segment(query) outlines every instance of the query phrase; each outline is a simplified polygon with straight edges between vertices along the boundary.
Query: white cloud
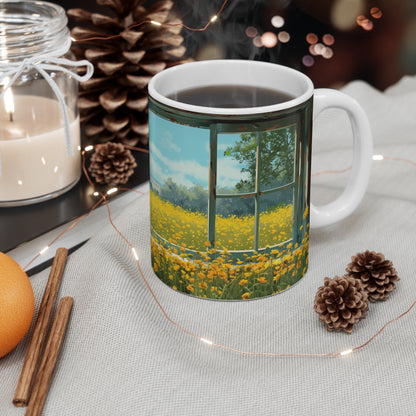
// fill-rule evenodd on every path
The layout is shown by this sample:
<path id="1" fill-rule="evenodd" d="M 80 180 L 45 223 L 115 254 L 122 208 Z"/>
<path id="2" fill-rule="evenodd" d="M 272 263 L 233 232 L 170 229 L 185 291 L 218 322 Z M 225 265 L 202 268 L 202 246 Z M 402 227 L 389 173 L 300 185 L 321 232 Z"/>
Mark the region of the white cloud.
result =
<path id="1" fill-rule="evenodd" d="M 218 158 L 217 175 L 217 185 L 220 187 L 233 187 L 242 179 L 248 179 L 249 177 L 248 173 L 242 173 L 241 170 L 242 166 L 235 160 L 231 158 Z"/>
<path id="2" fill-rule="evenodd" d="M 199 184 L 205 187 L 208 187 L 208 176 L 209 174 L 208 165 L 203 165 L 195 160 L 183 160 L 179 159 L 177 154 L 172 151 L 168 151 L 166 147 L 157 146 L 150 144 L 150 158 L 152 178 L 161 185 L 170 177 L 177 183 L 189 187 L 195 184 Z M 220 144 L 219 148 L 217 164 L 217 186 L 222 187 L 233 188 L 242 179 L 248 179 L 250 175 L 241 172 L 242 166 L 234 158 L 228 157 L 224 157 L 220 152 L 224 150 L 229 145 L 225 144 Z M 203 148 L 207 147 L 207 159 L 208 157 L 208 145 L 205 141 Z M 165 140 L 172 143 L 172 149 L 176 145 L 169 140 Z"/>
<path id="3" fill-rule="evenodd" d="M 165 131 L 163 135 L 156 141 L 150 140 L 149 145 L 149 146 L 152 151 L 157 148 L 155 147 L 166 149 L 164 150 L 173 151 L 179 153 L 182 149 L 176 144 L 174 139 L 172 135 L 169 131 Z"/>
<path id="4" fill-rule="evenodd" d="M 160 164 L 156 163 L 152 153 L 150 153 L 150 161 L 151 173 L 152 179 L 158 183 L 159 185 L 163 185 L 165 181 L 167 178 L 166 174 L 163 172 Z"/>
<path id="5" fill-rule="evenodd" d="M 174 139 L 172 135 L 169 131 L 165 131 L 165 134 L 163 135 L 161 140 L 159 141 L 160 145 L 167 149 L 175 152 L 178 153 L 182 150 L 180 148 L 174 141 Z"/>
<path id="6" fill-rule="evenodd" d="M 153 146 L 151 149 L 151 156 L 150 164 L 151 162 L 152 175 L 156 181 L 162 184 L 170 177 L 177 183 L 187 186 L 191 186 L 196 183 L 207 187 L 208 179 L 208 167 L 200 164 L 196 161 L 188 160 L 172 159 L 165 156 L 157 147 Z"/>

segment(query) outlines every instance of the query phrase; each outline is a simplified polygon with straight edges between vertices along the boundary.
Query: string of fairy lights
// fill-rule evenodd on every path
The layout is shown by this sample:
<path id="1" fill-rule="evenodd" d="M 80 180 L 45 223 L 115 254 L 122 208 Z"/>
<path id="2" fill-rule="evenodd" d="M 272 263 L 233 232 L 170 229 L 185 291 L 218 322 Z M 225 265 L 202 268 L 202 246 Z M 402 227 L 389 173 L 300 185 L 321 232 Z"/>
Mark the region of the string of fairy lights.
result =
<path id="1" fill-rule="evenodd" d="M 178 26 L 190 31 L 199 32 L 206 31 L 210 25 L 216 21 L 222 12 L 229 0 L 224 0 L 221 6 L 216 14 L 214 14 L 204 26 L 200 28 L 195 28 L 188 26 L 183 23 L 163 22 L 159 22 L 154 20 L 148 19 L 133 24 L 127 27 L 125 30 L 129 30 L 134 29 L 147 24 L 151 24 L 155 26 L 162 27 L 176 27 Z M 99 36 L 84 38 L 79 39 L 71 38 L 73 42 L 82 42 L 96 40 L 109 40 L 122 37 L 122 34 L 116 34 L 118 35 L 106 36 Z"/>
<path id="2" fill-rule="evenodd" d="M 82 152 L 82 168 L 87 180 L 94 191 L 94 195 L 100 196 L 100 198 L 87 213 L 77 219 L 57 236 L 34 257 L 24 268 L 25 269 L 35 260 L 44 253 L 65 234 L 75 227 L 81 220 L 89 216 L 99 205 L 104 204 L 106 207 L 109 222 L 115 231 L 125 242 L 129 247 L 132 253 L 133 258 L 136 263 L 139 273 L 154 301 L 166 319 L 179 330 L 207 345 L 243 355 L 250 356 L 281 357 L 343 357 L 363 348 L 369 344 L 390 325 L 402 318 L 412 310 L 416 305 L 416 301 L 406 310 L 401 314 L 395 318 L 387 322 L 373 335 L 365 342 L 361 345 L 338 352 L 316 353 L 283 353 L 246 351 L 229 346 L 217 343 L 188 330 L 179 324 L 172 318 L 168 314 L 156 295 L 151 286 L 142 269 L 140 260 L 137 249 L 133 245 L 117 227 L 113 222 L 108 201 L 108 197 L 116 192 L 123 191 L 135 192 L 144 196 L 144 192 L 128 188 L 112 188 L 105 192 L 97 191 L 95 186 L 88 173 L 86 166 L 86 153 L 93 150 L 95 146 L 89 145 Z M 408 159 L 396 157 L 390 157 L 382 155 L 374 155 L 372 160 L 389 160 L 407 163 L 416 166 L 416 163 Z M 351 168 L 335 171 L 324 171 L 314 174 L 319 175 L 333 173 L 343 173 Z M 146 149 L 142 149 L 129 146 L 131 150 L 142 151 L 147 151 Z"/>
<path id="3" fill-rule="evenodd" d="M 363 348 L 370 343 L 391 324 L 399 320 L 411 311 L 416 306 L 416 301 L 405 311 L 400 315 L 389 321 L 378 331 L 364 343 L 358 346 L 338 352 L 316 353 L 283 353 L 247 351 L 218 343 L 190 331 L 179 324 L 168 314 L 156 295 L 151 286 L 142 269 L 138 251 L 134 246 L 117 227 L 112 220 L 111 213 L 108 201 L 108 197 L 120 191 L 136 192 L 140 194 L 144 194 L 143 192 L 128 188 L 112 188 L 104 192 L 98 191 L 90 177 L 86 168 L 86 153 L 93 150 L 95 146 L 89 145 L 81 152 L 82 156 L 82 168 L 86 178 L 94 191 L 94 195 L 99 196 L 99 200 L 95 203 L 87 213 L 77 219 L 69 226 L 59 234 L 30 261 L 23 269 L 27 269 L 37 258 L 41 256 L 55 243 L 65 234 L 75 227 L 79 222 L 89 216 L 96 208 L 102 204 L 106 206 L 108 218 L 109 222 L 115 231 L 125 242 L 132 252 L 132 256 L 137 266 L 139 273 L 154 301 L 166 319 L 179 330 L 207 345 L 243 355 L 254 356 L 277 357 L 339 357 L 348 355 L 355 351 Z M 212 23 L 216 21 L 229 0 L 225 0 L 216 14 L 210 18 L 206 25 L 201 28 L 192 28 L 180 23 L 162 23 L 151 20 L 140 22 L 129 27 L 129 29 L 150 23 L 157 26 L 179 25 L 188 30 L 193 31 L 205 31 Z M 382 155 L 374 155 L 372 160 L 390 160 L 408 163 L 412 165 L 416 166 L 415 162 L 404 158 L 390 157 Z M 337 171 L 326 171 L 320 172 L 314 175 L 345 172 L 351 168 Z M 96 38 L 80 39 L 80 41 L 106 39 L 110 38 L 106 37 L 101 38 L 95 37 Z M 148 152 L 146 149 L 141 149 L 128 146 L 132 150 Z M 313 38 L 311 45 L 318 43 Z M 333 42 L 328 36 L 327 43 Z M 287 39 L 287 35 L 283 35 L 282 39 Z M 113 37 L 118 37 L 121 35 L 116 35 Z"/>
<path id="4" fill-rule="evenodd" d="M 259 48 L 271 49 L 279 45 L 288 44 L 293 37 L 285 27 L 287 23 L 284 17 L 280 15 L 273 15 L 270 20 L 270 24 L 277 32 L 270 30 L 263 31 L 255 26 L 247 26 L 244 31 L 245 35 L 250 38 L 254 47 Z M 346 8 L 341 8 L 339 12 L 332 13 L 331 23 L 336 29 L 343 30 L 352 29 L 354 26 L 368 32 L 372 31 L 378 21 L 382 20 L 383 12 L 379 7 L 374 6 L 366 13 L 355 16 L 355 10 L 351 10 L 346 14 L 341 12 Z M 324 33 L 321 37 L 312 32 L 305 35 L 306 45 L 307 49 L 301 59 L 301 62 L 304 67 L 310 67 L 314 65 L 317 58 L 331 59 L 334 55 L 334 50 L 335 36 L 330 33 Z M 181 22 L 159 22 L 155 20 L 147 19 L 131 25 L 126 28 L 126 31 L 139 28 L 144 25 L 149 24 L 160 27 L 174 27 L 178 26 L 193 32 L 202 32 L 207 30 L 212 24 L 218 20 L 229 0 L 224 0 L 216 14 L 213 15 L 204 26 L 197 28 L 189 26 Z M 108 36 L 98 36 L 75 39 L 74 37 L 71 38 L 73 42 L 84 42 L 100 40 L 109 40 L 122 37 L 122 33 Z M 356 10 L 363 10 L 362 0 L 356 0 L 361 5 Z M 349 0 L 341 0 L 337 3 L 345 3 Z"/>

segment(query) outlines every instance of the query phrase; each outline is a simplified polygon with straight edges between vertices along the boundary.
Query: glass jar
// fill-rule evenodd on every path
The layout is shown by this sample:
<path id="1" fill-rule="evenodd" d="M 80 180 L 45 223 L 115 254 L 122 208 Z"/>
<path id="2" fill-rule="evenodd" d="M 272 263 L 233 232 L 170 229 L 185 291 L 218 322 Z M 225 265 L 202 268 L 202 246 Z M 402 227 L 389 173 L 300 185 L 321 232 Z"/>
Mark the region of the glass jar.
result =
<path id="1" fill-rule="evenodd" d="M 0 135 L 0 207 L 26 205 L 46 200 L 60 195 L 75 186 L 81 175 L 80 125 L 78 107 L 78 76 L 67 69 L 71 64 L 72 55 L 69 51 L 71 43 L 65 10 L 59 5 L 41 1 L 8 1 L 0 1 L 0 95 Z"/>

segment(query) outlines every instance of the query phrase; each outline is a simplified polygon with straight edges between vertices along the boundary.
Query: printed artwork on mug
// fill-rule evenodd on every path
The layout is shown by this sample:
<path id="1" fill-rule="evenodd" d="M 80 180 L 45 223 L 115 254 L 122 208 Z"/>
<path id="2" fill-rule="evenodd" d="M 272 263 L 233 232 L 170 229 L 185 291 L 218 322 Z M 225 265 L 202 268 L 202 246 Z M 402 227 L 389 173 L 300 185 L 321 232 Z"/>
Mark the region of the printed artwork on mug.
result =
<path id="1" fill-rule="evenodd" d="M 293 123 L 279 128 L 259 132 L 211 132 L 209 128 L 193 127 L 168 120 L 150 111 L 149 119 L 152 129 L 152 140 L 150 144 L 150 181 L 152 257 L 153 268 L 160 279 L 174 289 L 196 296 L 215 299 L 234 300 L 250 299 L 274 294 L 286 289 L 298 281 L 306 272 L 308 261 L 308 230 L 309 226 L 308 203 L 304 192 L 299 191 L 308 179 L 297 173 L 309 169 L 299 169 L 299 163 L 309 163 L 299 148 L 303 143 L 297 139 L 297 125 Z"/>

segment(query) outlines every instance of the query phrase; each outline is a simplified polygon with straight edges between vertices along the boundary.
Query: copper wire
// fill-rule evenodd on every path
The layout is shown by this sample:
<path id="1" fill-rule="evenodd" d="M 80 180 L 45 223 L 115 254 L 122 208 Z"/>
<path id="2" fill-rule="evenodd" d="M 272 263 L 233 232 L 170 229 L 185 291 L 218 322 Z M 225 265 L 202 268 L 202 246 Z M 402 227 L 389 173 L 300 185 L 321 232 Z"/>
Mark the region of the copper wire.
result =
<path id="1" fill-rule="evenodd" d="M 201 28 L 193 28 L 186 25 L 182 23 L 172 23 L 166 22 L 168 23 L 157 22 L 150 20 L 145 20 L 138 23 L 133 24 L 127 27 L 125 30 L 130 30 L 141 26 L 147 24 L 157 24 L 157 26 L 175 27 L 179 26 L 187 30 L 195 32 L 201 32 L 207 30 L 210 25 L 215 21 L 211 18 L 206 24 L 206 25 Z M 99 36 L 87 38 L 82 38 L 73 40 L 76 42 L 86 42 L 96 40 L 109 40 L 116 39 L 122 37 L 122 34 L 116 34 L 118 35 L 105 36 L 101 37 Z M 220 8 L 214 17 L 218 18 L 228 1 L 229 0 L 224 0 Z"/>
<path id="2" fill-rule="evenodd" d="M 353 167 L 350 166 L 346 168 L 341 170 L 330 170 L 322 171 L 312 174 L 312 177 L 314 177 L 326 174 L 333 174 L 344 173 L 348 171 Z M 385 156 L 383 155 L 381 160 L 386 160 L 403 162 L 406 163 L 416 166 L 416 163 L 408 159 L 397 157 L 393 157 Z"/>
<path id="3" fill-rule="evenodd" d="M 362 344 L 349 350 L 343 352 L 317 353 L 282 353 L 260 352 L 252 352 L 239 349 L 210 341 L 188 330 L 179 324 L 173 319 L 168 314 L 151 287 L 142 270 L 140 261 L 136 260 L 139 273 L 156 304 L 166 319 L 173 325 L 183 332 L 193 337 L 210 344 L 211 346 L 243 355 L 250 356 L 283 357 L 332 357 L 345 355 L 351 352 L 356 351 L 365 347 L 369 344 L 391 324 L 402 318 L 412 310 L 416 304 L 416 300 L 404 313 L 389 321 L 369 339 Z M 59 238 L 74 227 L 82 219 L 86 217 L 99 205 L 104 202 L 106 206 L 109 222 L 113 228 L 133 251 L 134 247 L 130 242 L 117 227 L 112 220 L 110 208 L 105 194 L 98 192 L 101 196 L 100 200 L 96 202 L 88 212 L 74 221 L 71 225 L 52 240 L 48 247 L 55 243 Z M 89 175 L 85 163 L 85 151 L 82 151 L 82 168 L 87 180 L 94 190 L 96 189 L 94 184 Z M 401 158 L 396 158 L 384 157 L 384 159 L 408 162 L 413 165 L 416 165 L 413 161 Z M 134 192 L 144 195 L 144 193 L 140 191 L 128 188 L 116 188 L 119 190 Z M 40 255 L 39 253 L 29 262 L 25 269 Z M 144 149 L 136 148 L 129 146 L 130 149 L 141 151 Z M 329 172 L 337 172 L 335 171 L 326 171 Z"/>

